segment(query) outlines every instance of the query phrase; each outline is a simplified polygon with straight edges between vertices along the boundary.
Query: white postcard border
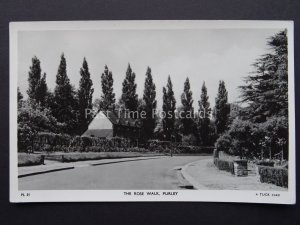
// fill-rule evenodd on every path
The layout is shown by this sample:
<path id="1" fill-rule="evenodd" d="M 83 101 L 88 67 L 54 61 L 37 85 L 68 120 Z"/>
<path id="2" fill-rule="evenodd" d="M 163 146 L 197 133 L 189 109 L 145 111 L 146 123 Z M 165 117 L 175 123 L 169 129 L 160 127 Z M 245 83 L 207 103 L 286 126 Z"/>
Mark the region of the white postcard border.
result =
<path id="1" fill-rule="evenodd" d="M 218 202 L 241 202 L 262 203 L 295 204 L 296 198 L 296 192 L 295 141 L 295 107 L 294 84 L 294 21 L 213 21 L 172 21 L 65 21 L 31 22 L 10 22 L 10 78 L 10 104 L 9 110 L 10 138 L 10 202 L 73 202 L 112 201 L 120 202 L 125 201 L 193 201 Z M 204 190 L 68 190 L 60 191 L 48 190 L 22 191 L 18 190 L 17 141 L 17 85 L 18 51 L 18 31 L 51 30 L 95 30 L 148 29 L 252 29 L 268 29 L 276 28 L 288 30 L 288 45 L 289 103 L 289 186 L 288 191 L 270 191 Z M 146 196 L 147 191 L 151 192 L 158 191 L 161 196 Z M 177 192 L 177 195 L 163 195 L 163 192 Z M 144 196 L 134 195 L 133 192 L 143 192 Z M 281 194 L 275 198 L 271 194 Z M 126 195 L 125 192 L 131 192 L 132 195 Z M 271 196 L 266 196 L 267 192 Z"/>

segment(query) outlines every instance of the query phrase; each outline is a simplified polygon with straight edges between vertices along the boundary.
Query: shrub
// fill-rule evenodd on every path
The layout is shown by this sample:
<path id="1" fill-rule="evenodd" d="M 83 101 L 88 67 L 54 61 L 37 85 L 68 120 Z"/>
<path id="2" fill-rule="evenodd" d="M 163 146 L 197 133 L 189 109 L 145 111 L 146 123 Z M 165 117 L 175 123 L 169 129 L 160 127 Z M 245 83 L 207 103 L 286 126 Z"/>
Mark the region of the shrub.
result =
<path id="1" fill-rule="evenodd" d="M 99 146 L 87 146 L 85 149 L 86 152 L 103 152 L 101 147 Z"/>
<path id="2" fill-rule="evenodd" d="M 63 134 L 58 134 L 47 132 L 38 132 L 34 140 L 35 143 L 37 147 L 40 147 L 47 144 L 49 145 L 56 146 L 54 145 L 68 146 L 70 142 L 71 138 L 69 135 Z"/>
<path id="3" fill-rule="evenodd" d="M 176 153 L 189 154 L 202 154 L 200 153 L 212 154 L 214 149 L 214 147 L 197 146 L 187 146 L 179 144 L 178 145 L 174 147 L 176 152 Z"/>
<path id="4" fill-rule="evenodd" d="M 260 160 L 256 162 L 257 165 L 264 166 L 274 167 L 275 162 L 273 161 Z"/>
<path id="5" fill-rule="evenodd" d="M 21 124 L 18 124 L 18 151 L 21 152 L 29 152 L 34 150 L 34 139 L 37 133 L 29 126 L 25 123 Z"/>
<path id="6" fill-rule="evenodd" d="M 217 150 L 232 154 L 237 156 L 249 158 L 268 157 L 274 157 L 275 154 L 283 154 L 283 158 L 288 159 L 288 120 L 284 117 L 269 117 L 265 122 L 257 123 L 253 123 L 249 120 L 243 120 L 236 118 L 230 126 L 229 130 L 218 139 L 215 146 L 216 146 Z"/>
<path id="7" fill-rule="evenodd" d="M 136 146 L 136 143 L 132 142 L 128 139 L 116 137 L 110 139 L 95 137 L 76 136 L 72 137 L 68 135 L 64 134 L 58 134 L 47 132 L 40 132 L 35 135 L 34 140 L 34 149 L 41 151 L 50 152 L 57 152 L 55 151 L 64 152 L 79 152 L 94 151 L 92 152 L 100 151 L 105 152 L 118 151 L 126 151 L 126 149 L 131 147 Z M 21 145 L 24 142 L 20 142 L 20 149 L 24 151 L 27 149 Z M 29 140 L 27 145 L 29 145 L 32 141 Z M 119 150 L 115 149 L 120 148 Z"/>
<path id="8" fill-rule="evenodd" d="M 249 153 L 254 151 L 258 149 L 256 147 L 255 145 L 256 141 L 254 136 L 253 135 L 255 127 L 256 126 L 252 122 L 238 119 L 235 119 L 231 125 L 231 126 L 228 132 L 232 140 L 231 145 L 230 152 L 231 154 L 240 156 L 242 158 L 249 155 Z"/>
<path id="9" fill-rule="evenodd" d="M 23 166 L 27 166 L 38 165 L 44 164 L 44 156 L 35 154 L 18 154 L 18 165 L 19 167 Z"/>
<path id="10" fill-rule="evenodd" d="M 182 142 L 188 145 L 195 145 L 197 142 L 197 137 L 196 139 L 195 135 L 191 134 L 187 135 L 186 135 L 182 137 Z"/>
<path id="11" fill-rule="evenodd" d="M 164 148 L 164 149 L 171 146 L 171 142 L 169 141 L 152 140 L 151 140 L 150 139 L 147 143 L 147 147 L 151 150 L 155 150 L 155 148 L 160 147 Z"/>
<path id="12" fill-rule="evenodd" d="M 288 186 L 288 169 L 284 168 L 277 167 L 259 166 L 258 168 L 258 172 L 260 177 L 260 181 L 263 183 L 269 183 L 274 184 L 278 186 L 285 187 L 287 188 Z"/>
<path id="13" fill-rule="evenodd" d="M 47 132 L 52 131 L 57 131 L 57 123 L 56 119 L 52 115 L 50 109 L 41 107 L 41 106 L 29 100 L 22 103 L 18 109 L 18 151 L 27 151 L 31 150 L 31 151 L 35 150 L 35 145 L 34 147 L 33 142 L 36 138 L 37 133 L 45 131 Z"/>
<path id="14" fill-rule="evenodd" d="M 233 161 L 226 160 L 222 160 L 217 158 L 214 158 L 214 163 L 216 167 L 220 170 L 224 170 L 228 172 L 232 172 L 230 173 L 234 174 L 234 165 Z"/>
<path id="15" fill-rule="evenodd" d="M 147 148 L 152 152 L 164 152 L 169 153 L 171 148 L 173 151 L 173 153 L 191 154 L 203 153 L 212 154 L 214 147 L 206 146 L 196 146 L 188 145 L 187 143 L 175 142 L 164 141 L 154 140 L 149 140 L 146 145 L 146 149 Z"/>
<path id="16" fill-rule="evenodd" d="M 231 152 L 230 151 L 231 146 L 232 142 L 232 140 L 229 134 L 227 133 L 226 133 L 221 136 L 220 136 L 216 142 L 215 146 L 217 151 L 223 151 L 227 153 Z"/>
<path id="17" fill-rule="evenodd" d="M 179 142 L 176 143 L 168 141 L 151 140 L 145 143 L 141 143 L 137 148 L 137 142 L 128 140 L 124 138 L 116 137 L 110 139 L 106 138 L 80 136 L 76 136 L 72 137 L 68 135 L 49 133 L 45 132 L 37 133 L 34 143 L 35 149 L 39 149 L 39 151 L 48 152 L 115 152 L 124 152 L 129 151 L 148 152 L 154 152 L 169 153 L 172 148 L 173 153 L 184 153 L 189 154 L 206 153 L 211 154 L 214 148 L 212 147 L 194 146 Z"/>

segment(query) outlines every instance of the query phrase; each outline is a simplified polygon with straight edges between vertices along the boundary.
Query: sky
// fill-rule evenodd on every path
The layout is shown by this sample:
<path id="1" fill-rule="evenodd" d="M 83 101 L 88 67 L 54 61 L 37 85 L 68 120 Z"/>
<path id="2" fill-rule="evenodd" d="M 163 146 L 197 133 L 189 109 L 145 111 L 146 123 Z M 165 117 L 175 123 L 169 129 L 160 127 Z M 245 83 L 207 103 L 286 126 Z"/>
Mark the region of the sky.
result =
<path id="1" fill-rule="evenodd" d="M 207 87 L 210 104 L 214 106 L 218 88 L 219 80 L 224 80 L 228 93 L 229 102 L 238 102 L 240 93 L 237 87 L 244 84 L 243 78 L 253 71 L 251 64 L 261 55 L 270 50 L 266 44 L 268 38 L 280 31 L 273 29 L 181 29 L 179 30 L 109 30 L 53 31 L 19 31 L 18 40 L 18 85 L 23 95 L 27 97 L 26 91 L 28 87 L 28 73 L 32 57 L 36 56 L 40 59 L 42 71 L 46 73 L 48 88 L 54 90 L 56 76 L 61 54 L 64 53 L 67 61 L 67 73 L 72 84 L 77 88 L 79 84 L 80 72 L 84 56 L 86 57 L 91 75 L 94 91 L 93 99 L 100 98 L 101 94 L 101 75 L 106 64 L 113 74 L 116 99 L 120 98 L 122 90 L 122 84 L 129 62 L 136 75 L 137 91 L 140 99 L 142 97 L 146 70 L 149 65 L 152 70 L 153 80 L 156 85 L 158 109 L 162 107 L 162 88 L 166 85 L 169 74 L 173 83 L 177 107 L 181 105 L 180 98 L 183 91 L 184 82 L 189 76 L 194 102 L 194 108 L 198 110 L 198 102 L 200 98 L 202 85 L 204 81 Z"/>

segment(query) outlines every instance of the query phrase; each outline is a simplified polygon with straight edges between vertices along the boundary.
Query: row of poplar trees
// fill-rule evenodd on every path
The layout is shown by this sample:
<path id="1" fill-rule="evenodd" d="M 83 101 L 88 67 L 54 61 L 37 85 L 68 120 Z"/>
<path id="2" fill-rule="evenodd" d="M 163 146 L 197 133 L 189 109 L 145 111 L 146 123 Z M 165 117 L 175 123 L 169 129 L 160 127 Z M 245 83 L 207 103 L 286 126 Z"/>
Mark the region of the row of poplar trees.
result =
<path id="1" fill-rule="evenodd" d="M 29 101 L 44 108 L 48 108 L 56 119 L 58 124 L 64 124 L 55 132 L 74 134 L 81 134 L 87 129 L 89 122 L 94 118 L 85 116 L 85 110 L 90 109 L 96 106 L 100 109 L 104 110 L 108 110 L 120 108 L 135 112 L 145 111 L 145 117 L 141 119 L 143 137 L 147 139 L 159 137 L 166 140 L 175 140 L 178 135 L 185 136 L 192 135 L 198 138 L 198 143 L 209 144 L 209 137 L 212 125 L 211 116 L 211 109 L 205 83 L 203 83 L 200 99 L 198 102 L 199 107 L 198 110 L 202 112 L 201 117 L 193 117 L 193 95 L 190 86 L 189 78 L 186 78 L 183 92 L 181 96 L 181 104 L 177 109 L 171 77 L 169 76 L 165 87 L 163 87 L 163 102 L 162 111 L 168 116 L 161 118 L 152 115 L 153 111 L 157 109 L 156 88 L 152 76 L 151 67 L 147 68 L 145 79 L 143 96 L 139 99 L 136 91 L 137 85 L 135 82 L 136 75 L 129 64 L 128 65 L 125 78 L 122 85 L 122 95 L 117 103 L 116 98 L 113 88 L 113 74 L 106 65 L 101 76 L 102 97 L 96 100 L 93 105 L 92 101 L 94 89 L 86 59 L 84 57 L 82 66 L 80 70 L 80 78 L 78 91 L 71 83 L 67 73 L 66 60 L 64 54 L 62 54 L 56 77 L 56 85 L 53 92 L 48 88 L 46 81 L 46 73 L 42 73 L 40 61 L 37 57 L 33 58 L 28 77 L 29 87 L 27 91 Z M 222 133 L 226 128 L 228 120 L 229 110 L 229 106 L 227 98 L 227 93 L 224 81 L 220 81 L 218 94 L 213 112 L 214 118 L 213 130 Z M 181 112 L 182 118 L 176 120 L 175 115 L 175 109 Z M 20 101 L 24 98 L 18 89 L 18 98 Z M 192 116 L 184 116 L 192 112 Z M 156 129 L 160 135 L 155 135 Z"/>
<path id="2" fill-rule="evenodd" d="M 211 110 L 206 86 L 203 82 L 201 95 L 198 103 L 199 107 L 198 111 L 205 112 L 199 117 L 194 117 L 193 98 L 189 78 L 186 78 L 183 92 L 181 96 L 181 106 L 176 108 L 176 100 L 174 95 L 173 84 L 169 75 L 166 86 L 163 89 L 163 101 L 162 110 L 166 116 L 161 118 L 157 115 L 152 114 L 157 109 L 156 88 L 152 76 L 151 67 L 147 68 L 144 87 L 143 97 L 139 99 L 136 91 L 137 85 L 134 80 L 136 76 L 129 63 L 122 86 L 122 95 L 117 104 L 113 88 L 113 75 L 106 65 L 105 70 L 101 77 L 102 93 L 101 99 L 97 100 L 97 104 L 102 110 L 115 109 L 113 108 L 124 109 L 133 112 L 145 112 L 143 117 L 138 118 L 142 121 L 143 137 L 149 139 L 158 137 L 165 140 L 171 140 L 173 141 L 178 139 L 178 135 L 183 136 L 194 135 L 196 143 L 205 145 L 212 144 L 214 138 L 210 137 L 211 133 L 215 137 L 217 133 L 221 133 L 226 129 L 228 122 L 229 112 L 228 95 L 224 81 L 220 81 L 218 95 L 216 99 L 216 105 L 213 111 L 215 124 L 212 124 L 211 117 Z M 182 113 L 180 119 L 176 118 L 175 113 L 176 109 Z"/>

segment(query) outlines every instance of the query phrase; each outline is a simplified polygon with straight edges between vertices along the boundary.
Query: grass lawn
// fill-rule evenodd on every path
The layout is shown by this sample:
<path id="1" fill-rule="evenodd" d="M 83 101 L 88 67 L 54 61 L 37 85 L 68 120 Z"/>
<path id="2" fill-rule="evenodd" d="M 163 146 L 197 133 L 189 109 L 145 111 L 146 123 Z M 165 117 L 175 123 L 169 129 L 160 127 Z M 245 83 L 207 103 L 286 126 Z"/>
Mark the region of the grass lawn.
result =
<path id="1" fill-rule="evenodd" d="M 148 156 L 156 156 L 163 155 L 165 154 L 157 153 L 150 153 L 130 152 L 93 152 L 73 153 L 60 153 L 56 152 L 58 153 L 49 154 L 45 154 L 45 159 L 52 160 L 54 160 L 64 162 L 72 162 L 90 160 L 110 159 L 119 158 L 143 157 Z"/>

